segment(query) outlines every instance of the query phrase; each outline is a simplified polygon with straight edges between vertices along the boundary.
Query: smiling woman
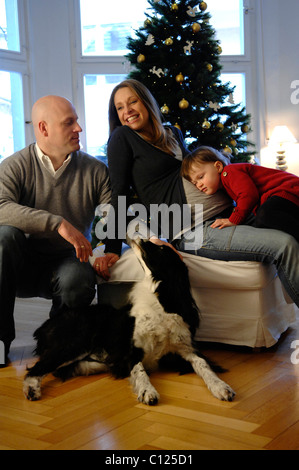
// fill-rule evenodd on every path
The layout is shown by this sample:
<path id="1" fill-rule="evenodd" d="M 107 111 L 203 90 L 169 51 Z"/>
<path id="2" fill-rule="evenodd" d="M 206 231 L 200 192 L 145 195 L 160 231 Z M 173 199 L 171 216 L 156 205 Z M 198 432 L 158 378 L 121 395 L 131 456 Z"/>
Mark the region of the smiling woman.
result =
<path id="1" fill-rule="evenodd" d="M 178 155 L 181 159 L 181 153 L 179 149 L 177 140 L 174 135 L 171 129 L 162 125 L 162 117 L 157 103 L 149 90 L 138 81 L 132 79 L 128 79 L 121 82 L 114 88 L 110 97 L 109 106 L 109 127 L 110 135 L 119 125 L 126 125 L 139 134 L 144 139 L 169 154 L 174 155 Z"/>

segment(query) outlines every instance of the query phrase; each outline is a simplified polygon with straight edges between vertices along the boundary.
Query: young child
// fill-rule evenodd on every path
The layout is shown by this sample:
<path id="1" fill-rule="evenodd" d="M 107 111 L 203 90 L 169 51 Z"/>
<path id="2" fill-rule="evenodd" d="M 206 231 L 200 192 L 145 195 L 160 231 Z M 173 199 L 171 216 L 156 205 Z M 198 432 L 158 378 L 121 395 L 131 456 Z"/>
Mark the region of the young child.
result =
<path id="1" fill-rule="evenodd" d="M 255 227 L 271 228 L 284 231 L 292 235 L 299 241 L 299 178 L 293 174 L 248 163 L 242 163 L 228 164 L 229 160 L 225 155 L 210 147 L 199 147 L 186 157 L 182 162 L 181 175 L 191 182 L 201 191 L 208 195 L 213 194 L 220 189 L 225 189 L 229 195 L 235 202 L 236 206 L 228 219 L 217 219 L 210 227 L 221 229 L 228 226 L 238 225 L 245 221 L 246 217 L 251 213 L 256 214 Z"/>

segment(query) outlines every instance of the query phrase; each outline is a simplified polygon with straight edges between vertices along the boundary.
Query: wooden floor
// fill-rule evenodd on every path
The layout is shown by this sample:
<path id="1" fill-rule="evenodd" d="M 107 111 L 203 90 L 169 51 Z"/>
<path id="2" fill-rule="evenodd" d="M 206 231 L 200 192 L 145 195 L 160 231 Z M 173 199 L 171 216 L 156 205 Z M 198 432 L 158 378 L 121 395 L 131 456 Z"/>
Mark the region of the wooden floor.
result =
<path id="1" fill-rule="evenodd" d="M 26 367 L 34 362 L 32 351 L 33 347 L 32 332 L 48 317 L 49 303 L 41 299 L 19 300 L 16 306 L 17 338 L 13 344 L 10 356 L 12 363 L 8 368 L 0 369 L 0 449 L 67 450 L 151 450 L 155 452 L 162 450 L 186 450 L 217 449 L 222 450 L 299 449 L 299 365 L 291 364 L 291 342 L 299 337 L 299 319 L 283 336 L 275 347 L 257 353 L 245 348 L 209 345 L 205 344 L 203 350 L 208 356 L 230 371 L 221 375 L 236 391 L 237 395 L 232 403 L 221 402 L 214 398 L 195 374 L 180 375 L 170 372 L 157 372 L 150 377 L 162 397 L 158 406 L 148 407 L 138 403 L 127 380 L 116 380 L 105 374 L 96 376 L 75 378 L 63 383 L 51 375 L 44 380 L 42 400 L 35 402 L 26 401 L 22 393 L 22 382 Z"/>

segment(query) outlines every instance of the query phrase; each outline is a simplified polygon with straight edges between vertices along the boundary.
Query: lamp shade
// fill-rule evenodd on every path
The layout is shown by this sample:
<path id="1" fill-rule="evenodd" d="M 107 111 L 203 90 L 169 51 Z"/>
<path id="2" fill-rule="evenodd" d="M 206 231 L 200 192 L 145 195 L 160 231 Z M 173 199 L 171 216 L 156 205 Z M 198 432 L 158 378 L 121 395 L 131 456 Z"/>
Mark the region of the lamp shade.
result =
<path id="1" fill-rule="evenodd" d="M 288 128 L 287 126 L 276 126 L 273 131 L 273 132 L 269 141 L 270 144 L 295 143 L 298 141 L 296 139 Z"/>

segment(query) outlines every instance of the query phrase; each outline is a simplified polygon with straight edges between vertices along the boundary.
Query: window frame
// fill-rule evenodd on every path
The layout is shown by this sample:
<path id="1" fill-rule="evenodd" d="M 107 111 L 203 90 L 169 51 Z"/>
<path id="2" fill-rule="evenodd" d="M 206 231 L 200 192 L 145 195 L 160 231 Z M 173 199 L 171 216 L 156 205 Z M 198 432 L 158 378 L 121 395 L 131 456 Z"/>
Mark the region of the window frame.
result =
<path id="1" fill-rule="evenodd" d="M 25 146 L 29 142 L 31 142 L 34 137 L 33 130 L 31 125 L 30 108 L 31 110 L 30 95 L 30 75 L 28 69 L 28 49 L 26 44 L 28 43 L 27 36 L 27 31 L 25 25 L 27 22 L 27 12 L 26 7 L 23 1 L 17 0 L 18 11 L 19 29 L 20 51 L 11 51 L 4 49 L 0 49 L 0 70 L 9 73 L 19 73 L 22 78 L 23 104 L 24 116 L 24 124 Z"/>
<path id="2" fill-rule="evenodd" d="M 0 60 L 14 60 L 22 61 L 26 62 L 27 58 L 26 44 L 26 40 L 25 21 L 24 22 L 25 15 L 25 11 L 24 2 L 17 0 L 18 14 L 19 36 L 20 47 L 20 51 L 15 51 L 3 49 L 0 48 Z"/>

